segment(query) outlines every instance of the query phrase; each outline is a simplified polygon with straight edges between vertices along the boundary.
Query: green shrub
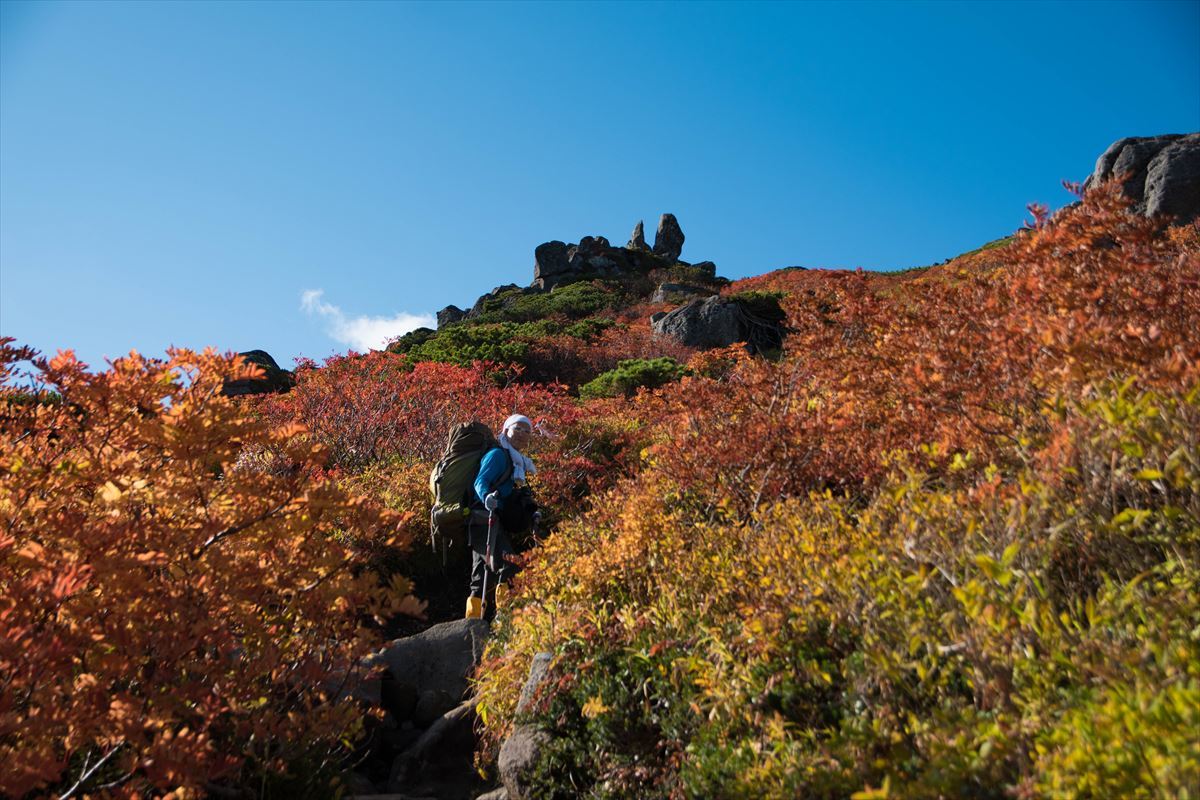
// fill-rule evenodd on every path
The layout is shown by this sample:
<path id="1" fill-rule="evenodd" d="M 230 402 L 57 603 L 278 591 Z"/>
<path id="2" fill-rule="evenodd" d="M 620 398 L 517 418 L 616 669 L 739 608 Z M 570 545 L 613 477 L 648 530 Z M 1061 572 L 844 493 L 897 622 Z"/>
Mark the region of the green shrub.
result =
<path id="1" fill-rule="evenodd" d="M 687 369 L 670 356 L 651 359 L 634 359 L 621 361 L 616 368 L 600 375 L 590 382 L 580 387 L 580 397 L 587 399 L 592 398 L 621 396 L 630 397 L 639 387 L 657 388 L 680 378 L 687 373 Z"/>
<path id="2" fill-rule="evenodd" d="M 556 288 L 550 292 L 526 293 L 519 289 L 514 289 L 486 302 L 482 314 L 467 322 L 476 323 L 521 322 L 544 319 L 560 315 L 570 319 L 578 319 L 612 306 L 621 300 L 621 293 L 616 287 L 600 281 L 582 281 Z"/>
<path id="3" fill-rule="evenodd" d="M 604 318 L 590 317 L 578 321 L 566 326 L 562 330 L 563 334 L 585 341 L 589 341 L 615 324 L 614 320 Z"/>
<path id="4" fill-rule="evenodd" d="M 492 361 L 501 364 L 524 363 L 531 343 L 546 337 L 564 335 L 587 341 L 615 324 L 612 320 L 600 318 L 586 318 L 566 325 L 554 319 L 542 319 L 520 323 L 510 322 L 479 323 L 473 320 L 445 327 L 435 332 L 425 328 L 418 329 L 393 342 L 388 348 L 390 352 L 407 355 L 410 364 L 425 361 L 435 361 L 465 366 L 477 360 Z"/>
<path id="5" fill-rule="evenodd" d="M 410 348 L 407 353 L 411 362 L 432 361 L 468 366 L 475 361 L 490 361 L 500 364 L 521 363 L 528 353 L 528 342 L 518 336 L 522 327 L 511 323 L 481 325 L 456 325 L 445 328 L 433 336 Z"/>
<path id="6" fill-rule="evenodd" d="M 414 348 L 422 344 L 438 334 L 432 329 L 424 327 L 420 327 L 403 335 L 389 343 L 386 349 L 390 352 L 401 355 L 409 352 Z"/>

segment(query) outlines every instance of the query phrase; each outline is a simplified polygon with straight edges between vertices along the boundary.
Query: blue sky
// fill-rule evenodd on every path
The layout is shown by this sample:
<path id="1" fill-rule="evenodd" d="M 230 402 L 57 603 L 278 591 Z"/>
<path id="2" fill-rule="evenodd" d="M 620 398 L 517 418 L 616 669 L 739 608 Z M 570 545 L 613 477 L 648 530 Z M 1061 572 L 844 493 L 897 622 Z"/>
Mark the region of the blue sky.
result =
<path id="1" fill-rule="evenodd" d="M 132 349 L 159 355 L 169 345 L 268 350 L 286 367 L 298 354 L 318 358 L 399 332 L 449 303 L 465 306 L 497 284 L 531 282 L 534 246 L 598 233 L 621 245 L 640 218 L 651 236 L 660 212 L 675 212 L 687 237 L 683 258 L 715 262 L 732 279 L 790 265 L 892 269 L 938 262 L 1018 228 L 1027 202 L 1066 203 L 1061 179 L 1083 180 L 1107 145 L 1123 136 L 1200 130 L 1200 3 L 526 3 L 29 3 L 0 1 L 0 332 L 48 352 L 69 347 L 95 366 Z"/>

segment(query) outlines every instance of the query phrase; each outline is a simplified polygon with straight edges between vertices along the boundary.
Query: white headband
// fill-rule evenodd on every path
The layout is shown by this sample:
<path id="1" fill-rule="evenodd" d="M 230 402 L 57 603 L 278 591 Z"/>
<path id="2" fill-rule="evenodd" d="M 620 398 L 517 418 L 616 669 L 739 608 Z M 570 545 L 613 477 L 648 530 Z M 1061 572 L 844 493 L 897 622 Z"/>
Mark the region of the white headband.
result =
<path id="1" fill-rule="evenodd" d="M 533 426 L 531 420 L 526 416 L 519 414 L 514 414 L 506 419 L 502 427 L 502 432 L 507 434 L 510 429 L 515 426 L 522 423 L 529 427 L 531 431 Z"/>

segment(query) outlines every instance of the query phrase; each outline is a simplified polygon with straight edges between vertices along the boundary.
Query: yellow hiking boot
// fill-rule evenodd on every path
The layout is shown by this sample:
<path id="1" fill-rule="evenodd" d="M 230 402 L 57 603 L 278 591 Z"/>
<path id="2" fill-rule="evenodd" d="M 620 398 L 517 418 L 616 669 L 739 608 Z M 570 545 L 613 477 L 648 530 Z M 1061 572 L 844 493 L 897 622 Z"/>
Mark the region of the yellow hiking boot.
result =
<path id="1" fill-rule="evenodd" d="M 472 596 L 468 596 L 466 606 L 465 619 L 483 619 L 483 602 L 482 598 Z"/>

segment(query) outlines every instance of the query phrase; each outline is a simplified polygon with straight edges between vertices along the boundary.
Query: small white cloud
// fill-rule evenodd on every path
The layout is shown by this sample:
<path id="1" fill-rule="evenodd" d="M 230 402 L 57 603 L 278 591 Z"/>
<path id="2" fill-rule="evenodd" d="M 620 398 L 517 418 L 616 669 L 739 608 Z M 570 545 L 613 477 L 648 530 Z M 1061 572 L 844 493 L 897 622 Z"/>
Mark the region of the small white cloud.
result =
<path id="1" fill-rule="evenodd" d="M 301 296 L 301 309 L 308 314 L 324 318 L 327 323 L 327 332 L 334 340 L 348 345 L 358 352 L 381 349 L 392 339 L 419 327 L 434 327 L 435 321 L 432 315 L 401 312 L 391 317 L 375 317 L 367 316 L 347 317 L 341 308 L 323 300 L 323 289 L 305 290 Z"/>

